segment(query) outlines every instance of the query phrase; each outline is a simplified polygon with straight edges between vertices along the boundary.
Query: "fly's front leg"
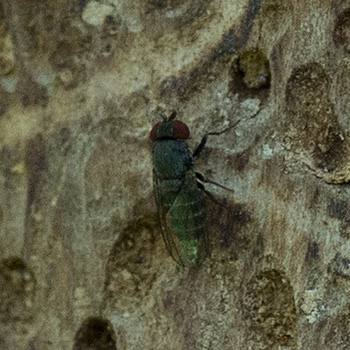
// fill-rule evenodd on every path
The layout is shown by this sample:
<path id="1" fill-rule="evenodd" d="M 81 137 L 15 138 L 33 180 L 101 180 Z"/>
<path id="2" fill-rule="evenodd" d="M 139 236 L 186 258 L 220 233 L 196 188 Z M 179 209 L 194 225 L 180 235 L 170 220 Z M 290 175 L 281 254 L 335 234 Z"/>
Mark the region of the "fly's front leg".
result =
<path id="1" fill-rule="evenodd" d="M 208 133 L 203 136 L 201 141 L 200 143 L 194 151 L 192 157 L 193 155 L 193 159 L 194 158 L 198 157 L 204 148 L 205 146 L 209 135 L 219 135 L 229 130 L 229 128 L 226 128 L 226 129 L 220 132 L 216 132 Z"/>
<path id="2" fill-rule="evenodd" d="M 199 145 L 197 146 L 192 155 L 194 159 L 195 158 L 198 157 L 201 152 L 204 148 L 207 141 L 208 134 L 205 134 L 202 139 Z"/>
<path id="3" fill-rule="evenodd" d="M 241 121 L 239 119 L 237 122 L 225 129 L 219 132 L 215 132 L 207 133 L 203 136 L 201 141 L 200 143 L 194 151 L 192 155 L 194 159 L 195 158 L 198 157 L 204 148 L 206 144 L 209 135 L 220 135 L 233 128 Z"/>

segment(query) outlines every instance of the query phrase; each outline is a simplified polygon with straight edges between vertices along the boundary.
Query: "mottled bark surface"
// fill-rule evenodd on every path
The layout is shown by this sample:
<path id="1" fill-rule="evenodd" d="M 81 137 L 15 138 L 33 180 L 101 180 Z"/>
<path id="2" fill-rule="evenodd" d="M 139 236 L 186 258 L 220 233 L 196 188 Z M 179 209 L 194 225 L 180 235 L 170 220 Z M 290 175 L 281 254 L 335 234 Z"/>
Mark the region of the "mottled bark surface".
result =
<path id="1" fill-rule="evenodd" d="M 348 349 L 350 342 L 350 207 L 349 202 L 350 159 L 349 155 L 350 107 L 350 3 L 346 1 L 190 0 L 163 1 L 157 0 L 65 0 L 53 1 L 3 0 L 0 10 L 0 349 L 61 350 L 116 349 L 223 350 L 236 349 L 331 350 Z M 200 268 L 182 268 L 176 265 L 167 252 L 161 238 L 153 195 L 151 155 L 148 134 L 154 123 L 175 109 L 191 130 L 190 146 L 193 150 L 207 131 L 219 131 L 241 119 L 237 127 L 210 139 L 195 167 L 205 176 L 233 189 L 233 193 L 208 184 L 207 188 L 217 200 L 206 199 L 207 224 L 212 250 L 211 255 Z"/>

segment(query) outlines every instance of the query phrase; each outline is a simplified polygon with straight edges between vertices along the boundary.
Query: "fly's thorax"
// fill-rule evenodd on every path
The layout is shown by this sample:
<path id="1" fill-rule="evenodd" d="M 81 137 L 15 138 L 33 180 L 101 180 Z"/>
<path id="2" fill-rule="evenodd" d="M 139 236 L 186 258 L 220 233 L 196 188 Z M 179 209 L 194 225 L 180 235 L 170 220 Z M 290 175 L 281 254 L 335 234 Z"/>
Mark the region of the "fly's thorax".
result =
<path id="1" fill-rule="evenodd" d="M 152 152 L 154 168 L 154 173 L 158 179 L 180 179 L 184 177 L 187 172 L 192 171 L 194 166 L 193 162 L 193 158 L 191 153 L 186 142 L 182 140 L 160 140 L 152 143 Z"/>

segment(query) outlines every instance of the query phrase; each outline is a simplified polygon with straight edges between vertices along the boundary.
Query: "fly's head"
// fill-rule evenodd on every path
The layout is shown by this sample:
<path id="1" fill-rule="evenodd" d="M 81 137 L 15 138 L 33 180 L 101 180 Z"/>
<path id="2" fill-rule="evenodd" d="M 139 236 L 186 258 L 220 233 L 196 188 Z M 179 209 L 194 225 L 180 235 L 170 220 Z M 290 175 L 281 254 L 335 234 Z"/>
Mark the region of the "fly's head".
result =
<path id="1" fill-rule="evenodd" d="M 176 117 L 176 112 L 174 112 L 167 118 L 163 118 L 164 120 L 155 124 L 152 129 L 149 136 L 151 141 L 154 142 L 162 139 L 175 140 L 186 140 L 190 137 L 190 132 L 188 126 L 184 123 L 178 120 L 174 120 Z"/>

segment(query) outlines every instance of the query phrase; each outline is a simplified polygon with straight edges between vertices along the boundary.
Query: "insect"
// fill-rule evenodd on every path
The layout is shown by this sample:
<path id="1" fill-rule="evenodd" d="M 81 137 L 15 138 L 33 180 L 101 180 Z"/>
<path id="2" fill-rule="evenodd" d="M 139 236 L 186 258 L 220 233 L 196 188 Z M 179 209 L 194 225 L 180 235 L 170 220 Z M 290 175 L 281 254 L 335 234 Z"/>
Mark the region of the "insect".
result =
<path id="1" fill-rule="evenodd" d="M 173 259 L 182 266 L 190 267 L 200 265 L 211 251 L 207 233 L 204 203 L 204 195 L 205 191 L 202 182 L 210 182 L 223 187 L 215 182 L 207 180 L 194 170 L 194 160 L 200 153 L 206 144 L 208 135 L 218 135 L 226 131 L 209 133 L 204 136 L 192 155 L 186 141 L 190 135 L 188 125 L 176 119 L 176 112 L 173 112 L 169 117 L 155 124 L 150 133 L 150 138 L 152 142 L 153 174 L 154 190 L 161 230 L 166 247 Z"/>

